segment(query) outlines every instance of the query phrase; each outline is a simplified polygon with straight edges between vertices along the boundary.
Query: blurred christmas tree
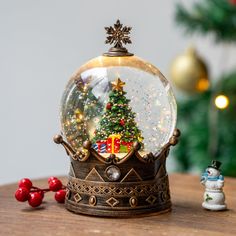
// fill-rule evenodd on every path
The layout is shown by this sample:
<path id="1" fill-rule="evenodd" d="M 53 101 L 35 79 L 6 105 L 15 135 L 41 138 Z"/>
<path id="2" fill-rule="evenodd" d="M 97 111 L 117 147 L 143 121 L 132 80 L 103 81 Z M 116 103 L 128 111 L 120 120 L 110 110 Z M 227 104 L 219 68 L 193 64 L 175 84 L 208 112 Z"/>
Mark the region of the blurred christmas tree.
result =
<path id="1" fill-rule="evenodd" d="M 221 76 L 213 86 L 213 84 L 207 89 L 206 83 L 207 79 L 204 78 L 203 86 L 199 86 L 202 74 L 206 75 L 204 67 L 195 56 L 195 60 L 189 59 L 185 56 L 178 59 L 172 67 L 172 73 L 173 83 L 178 87 L 186 92 L 191 92 L 187 98 L 179 101 L 178 122 L 178 127 L 182 132 L 182 136 L 180 140 L 180 144 L 176 147 L 175 152 L 180 167 L 182 171 L 197 170 L 201 171 L 210 163 L 211 159 L 217 159 L 223 163 L 222 167 L 223 175 L 236 176 L 236 71 L 232 71 Z M 176 18 L 177 22 L 184 27 L 188 33 L 198 32 L 204 35 L 209 34 L 213 35 L 218 43 L 236 43 L 236 0 L 202 0 L 194 4 L 192 10 L 188 10 L 181 4 L 177 5 Z M 191 81 L 191 76 L 195 78 Z M 196 70 L 200 70 L 199 74 Z"/>

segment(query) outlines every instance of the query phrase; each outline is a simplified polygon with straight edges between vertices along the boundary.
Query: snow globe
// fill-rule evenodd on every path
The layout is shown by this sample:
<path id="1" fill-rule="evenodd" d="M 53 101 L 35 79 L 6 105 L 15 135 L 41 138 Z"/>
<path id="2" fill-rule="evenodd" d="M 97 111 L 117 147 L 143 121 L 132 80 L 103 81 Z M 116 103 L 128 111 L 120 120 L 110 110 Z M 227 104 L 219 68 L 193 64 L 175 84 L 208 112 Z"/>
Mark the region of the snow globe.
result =
<path id="1" fill-rule="evenodd" d="M 133 55 L 122 45 L 132 43 L 129 36 L 131 27 L 123 26 L 118 19 L 113 27 L 105 27 L 107 34 L 106 43 L 114 44 L 112 48 L 106 53 L 89 61 L 77 70 L 69 81 L 62 97 L 61 110 L 62 135 L 56 135 L 54 139 L 55 143 L 63 145 L 70 158 L 70 168 L 65 205 L 68 210 L 78 213 L 100 216 L 120 217 L 157 211 L 162 212 L 170 210 L 171 206 L 168 177 L 166 170 L 166 159 L 171 145 L 175 145 L 180 135 L 179 129 L 175 129 L 177 112 L 176 103 L 172 90 L 168 81 L 155 66 Z"/>

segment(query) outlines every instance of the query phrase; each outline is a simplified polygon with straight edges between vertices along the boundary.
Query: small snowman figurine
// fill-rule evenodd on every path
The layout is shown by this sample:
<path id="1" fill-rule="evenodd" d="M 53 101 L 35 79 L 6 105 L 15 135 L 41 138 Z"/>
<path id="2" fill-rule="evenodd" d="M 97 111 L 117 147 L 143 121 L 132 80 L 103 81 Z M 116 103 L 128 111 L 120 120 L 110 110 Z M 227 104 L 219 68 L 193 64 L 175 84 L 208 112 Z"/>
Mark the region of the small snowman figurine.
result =
<path id="1" fill-rule="evenodd" d="M 213 160 L 211 164 L 206 170 L 203 174 L 201 180 L 201 184 L 205 185 L 204 202 L 202 203 L 202 207 L 206 209 L 215 211 L 224 210 L 226 209 L 225 198 L 225 197 L 224 193 L 222 189 L 224 185 L 224 177 L 220 174 L 220 170 L 219 167 L 221 166 L 221 162 L 214 160 Z"/>

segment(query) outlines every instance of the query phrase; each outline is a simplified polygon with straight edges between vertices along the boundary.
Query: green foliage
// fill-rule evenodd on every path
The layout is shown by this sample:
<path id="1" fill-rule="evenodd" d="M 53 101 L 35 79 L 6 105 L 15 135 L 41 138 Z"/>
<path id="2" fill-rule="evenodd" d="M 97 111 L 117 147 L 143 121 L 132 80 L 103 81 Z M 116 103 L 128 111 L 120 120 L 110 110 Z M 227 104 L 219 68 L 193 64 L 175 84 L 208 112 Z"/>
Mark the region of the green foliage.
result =
<path id="1" fill-rule="evenodd" d="M 95 132 L 95 136 L 93 142 L 102 140 L 106 140 L 112 134 L 119 134 L 121 137 L 121 141 L 130 142 L 137 141 L 140 137 L 142 139 L 141 132 L 138 128 L 134 118 L 135 118 L 135 113 L 131 111 L 131 107 L 127 104 L 131 101 L 125 97 L 126 91 L 116 90 L 112 90 L 109 95 L 109 99 L 108 103 L 111 104 L 111 107 L 106 109 L 99 123 L 99 125 Z"/>
<path id="2" fill-rule="evenodd" d="M 213 33 L 217 41 L 222 42 L 236 42 L 236 5 L 234 5 L 228 0 L 204 0 L 196 2 L 191 10 L 187 10 L 183 5 L 179 4 L 177 6 L 176 17 L 176 21 L 186 29 L 188 33 L 197 32 L 204 34 Z"/>
<path id="3" fill-rule="evenodd" d="M 236 176 L 236 72 L 223 76 L 218 84 L 205 93 L 190 97 L 186 100 L 178 102 L 178 122 L 177 127 L 181 129 L 182 134 L 179 143 L 174 150 L 174 154 L 176 157 L 181 171 L 188 171 L 194 169 L 199 171 L 203 171 L 213 159 L 223 162 L 222 169 L 224 175 L 232 176 Z M 223 94 L 227 96 L 230 102 L 228 107 L 223 110 L 218 110 L 214 104 L 214 99 L 218 94 Z"/>
<path id="4" fill-rule="evenodd" d="M 179 102 L 178 125 L 182 132 L 180 143 L 175 150 L 180 169 L 187 171 L 193 169 L 204 170 L 213 158 L 223 162 L 222 168 L 223 174 L 231 176 L 236 176 L 236 72 L 221 77 L 219 83 L 203 94 L 190 97 L 186 100 Z M 204 35 L 209 34 L 213 34 L 217 42 L 228 42 L 232 43 L 236 42 L 236 5 L 229 0 L 202 0 L 196 2 L 193 6 L 191 10 L 187 10 L 182 4 L 177 4 L 176 17 L 176 21 L 185 28 L 188 33 L 198 32 Z M 215 97 L 220 94 L 227 95 L 230 101 L 229 107 L 224 110 L 219 110 L 215 107 L 214 102 Z"/>
<path id="5" fill-rule="evenodd" d="M 213 200 L 213 198 L 208 195 L 210 194 L 206 194 L 206 196 L 205 201 L 208 202 L 209 200 Z"/>

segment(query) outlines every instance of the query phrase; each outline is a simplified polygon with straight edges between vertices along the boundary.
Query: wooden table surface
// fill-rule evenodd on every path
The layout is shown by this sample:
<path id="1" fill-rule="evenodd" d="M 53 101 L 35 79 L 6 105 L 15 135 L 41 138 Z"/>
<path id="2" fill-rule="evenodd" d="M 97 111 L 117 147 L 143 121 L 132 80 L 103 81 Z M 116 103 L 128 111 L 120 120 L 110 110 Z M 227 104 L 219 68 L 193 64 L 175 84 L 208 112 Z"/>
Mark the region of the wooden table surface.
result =
<path id="1" fill-rule="evenodd" d="M 189 235 L 215 235 L 236 235 L 236 179 L 230 178 L 225 178 L 225 185 L 224 190 L 229 210 L 221 212 L 213 212 L 202 209 L 201 204 L 204 187 L 200 185 L 198 176 L 185 175 L 181 174 L 170 175 L 170 184 L 173 207 L 171 212 L 159 215 L 155 214 L 147 215 L 135 218 L 120 219 L 102 218 L 92 217 L 74 214 L 64 209 L 64 205 L 56 203 L 53 198 L 53 193 L 46 194 L 45 201 L 41 207 L 37 209 L 30 208 L 27 203 L 20 203 L 15 200 L 14 193 L 18 184 L 13 184 L 2 186 L 0 188 L 0 236 L 28 235 L 33 236 L 55 235 L 59 236 L 76 235 L 80 236 L 87 235 L 117 235 L 121 236 L 132 235 L 138 236 L 161 235 Z M 47 185 L 47 179 L 34 180 L 34 185 L 44 187 Z M 62 179 L 66 184 L 66 178 Z"/>

